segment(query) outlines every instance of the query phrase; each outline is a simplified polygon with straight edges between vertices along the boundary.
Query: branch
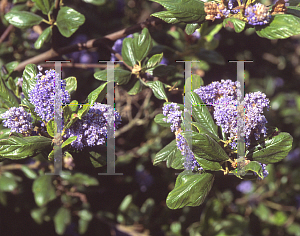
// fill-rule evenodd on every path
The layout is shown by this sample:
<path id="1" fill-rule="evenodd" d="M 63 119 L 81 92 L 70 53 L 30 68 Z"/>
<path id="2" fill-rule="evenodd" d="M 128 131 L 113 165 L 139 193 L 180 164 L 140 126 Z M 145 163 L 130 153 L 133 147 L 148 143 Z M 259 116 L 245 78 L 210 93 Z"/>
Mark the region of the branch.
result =
<path id="1" fill-rule="evenodd" d="M 105 36 L 99 39 L 91 39 L 84 43 L 80 43 L 73 45 L 57 49 L 58 50 L 51 49 L 39 55 L 24 61 L 19 64 L 15 69 L 15 71 L 22 71 L 27 64 L 36 64 L 53 58 L 59 56 L 73 52 L 77 51 L 82 50 L 90 49 L 96 47 L 105 47 L 109 49 L 108 45 L 110 45 L 112 41 L 125 37 L 130 34 L 141 31 L 144 28 L 148 28 L 153 27 L 164 22 L 162 20 L 154 17 L 149 17 L 146 21 L 142 22 L 130 27 L 121 30 Z"/>
<path id="2" fill-rule="evenodd" d="M 7 27 L 7 28 L 1 36 L 0 39 L 0 44 L 4 41 L 7 36 L 14 27 L 15 26 L 11 25 Z"/>

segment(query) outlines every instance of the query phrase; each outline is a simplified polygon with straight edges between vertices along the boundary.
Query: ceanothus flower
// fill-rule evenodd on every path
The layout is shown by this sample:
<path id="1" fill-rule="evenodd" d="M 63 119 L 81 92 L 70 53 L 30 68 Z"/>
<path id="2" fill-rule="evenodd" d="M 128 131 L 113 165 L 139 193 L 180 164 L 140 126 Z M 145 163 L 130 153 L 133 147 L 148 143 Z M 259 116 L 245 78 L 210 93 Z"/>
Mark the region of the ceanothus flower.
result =
<path id="1" fill-rule="evenodd" d="M 266 6 L 260 3 L 256 3 L 255 5 L 248 5 L 246 9 L 245 10 L 245 15 L 248 21 L 248 24 L 255 25 L 263 25 L 269 23 L 271 16 Z"/>
<path id="2" fill-rule="evenodd" d="M 104 144 L 107 137 L 107 128 L 109 120 L 109 110 L 110 106 L 106 104 L 95 103 L 89 110 L 87 114 L 83 116 L 81 120 L 77 120 L 68 130 L 67 128 L 65 135 L 63 136 L 65 140 L 73 136 L 77 136 L 77 139 L 71 143 L 72 147 L 78 150 L 82 150 L 85 147 L 90 146 L 100 145 Z M 118 112 L 114 111 L 114 115 L 115 119 L 114 124 L 115 124 L 114 129 L 121 123 L 121 117 Z"/>
<path id="3" fill-rule="evenodd" d="M 263 174 L 263 178 L 266 178 L 269 174 L 270 173 L 266 170 L 266 166 L 268 165 L 264 164 L 261 164 L 260 162 L 260 164 L 262 167 Z M 258 177 L 258 179 L 262 180 L 262 178 Z M 254 172 L 255 175 L 258 175 L 256 174 L 258 173 Z"/>
<path id="4" fill-rule="evenodd" d="M 245 194 L 246 194 L 252 191 L 253 187 L 253 185 L 251 181 L 249 180 L 247 181 L 243 181 L 235 188 L 239 191 Z"/>
<path id="5" fill-rule="evenodd" d="M 180 108 L 176 103 L 172 103 L 165 105 L 163 108 L 163 115 L 168 117 L 163 119 L 163 120 L 168 123 L 171 123 L 171 127 L 170 127 L 172 132 L 177 131 L 180 127 L 181 120 L 180 119 L 182 112 L 183 111 L 179 111 L 179 107 Z"/>
<path id="6" fill-rule="evenodd" d="M 35 107 L 35 111 L 40 117 L 43 121 L 47 122 L 54 117 L 54 112 L 55 92 L 55 78 L 56 74 L 55 70 L 51 69 L 50 71 L 46 70 L 44 76 L 40 71 L 37 76 L 38 80 L 35 86 L 29 93 L 29 97 L 30 101 Z M 61 87 L 62 95 L 61 93 L 62 103 L 70 103 L 70 96 L 68 92 L 65 88 L 67 83 L 63 80 L 61 80 Z"/>
<path id="7" fill-rule="evenodd" d="M 2 114 L 1 118 L 6 120 L 3 121 L 3 126 L 11 129 L 11 132 L 15 132 L 25 134 L 30 134 L 30 132 L 33 128 L 31 122 L 32 122 L 32 118 L 30 113 L 26 112 L 23 107 L 11 107 L 10 109 L 3 114 Z"/>

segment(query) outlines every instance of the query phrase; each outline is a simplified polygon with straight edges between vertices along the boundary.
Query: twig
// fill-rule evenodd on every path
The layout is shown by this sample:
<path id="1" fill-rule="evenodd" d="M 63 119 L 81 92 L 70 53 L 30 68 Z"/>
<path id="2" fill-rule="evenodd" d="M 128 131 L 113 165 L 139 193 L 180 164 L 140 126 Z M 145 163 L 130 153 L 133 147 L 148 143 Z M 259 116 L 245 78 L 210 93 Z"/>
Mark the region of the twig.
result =
<path id="1" fill-rule="evenodd" d="M 92 68 L 97 68 L 106 69 L 107 66 L 102 64 L 89 64 L 73 63 L 63 63 L 62 62 L 61 67 L 66 67 L 79 68 L 83 69 Z M 47 68 L 52 67 L 54 68 L 55 63 L 46 63 L 44 64 L 38 64 L 41 66 Z"/>
<path id="2" fill-rule="evenodd" d="M 14 27 L 13 25 L 9 25 L 1 36 L 0 39 L 0 44 L 4 41 L 7 36 Z"/>
<path id="3" fill-rule="evenodd" d="M 141 31 L 143 28 L 148 27 L 146 28 L 157 26 L 155 25 L 163 23 L 163 21 L 159 19 L 154 17 L 149 17 L 146 21 L 116 32 L 105 36 L 102 38 L 89 40 L 85 43 L 80 43 L 73 45 L 57 49 L 58 50 L 51 49 L 39 55 L 24 61 L 19 64 L 15 69 L 15 71 L 22 71 L 27 64 L 36 64 L 50 59 L 55 57 L 73 52 L 81 50 L 89 49 L 97 47 L 108 47 L 107 45 L 111 44 L 111 42 L 121 38 L 125 37 L 130 34 Z"/>

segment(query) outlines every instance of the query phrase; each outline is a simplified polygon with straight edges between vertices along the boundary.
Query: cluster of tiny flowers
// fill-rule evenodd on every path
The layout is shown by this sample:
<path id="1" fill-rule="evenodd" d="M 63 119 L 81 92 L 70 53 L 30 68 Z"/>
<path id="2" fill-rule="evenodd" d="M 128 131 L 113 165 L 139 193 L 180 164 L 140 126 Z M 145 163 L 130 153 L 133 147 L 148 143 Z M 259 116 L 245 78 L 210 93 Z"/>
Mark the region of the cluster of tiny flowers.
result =
<path id="1" fill-rule="evenodd" d="M 105 139 L 107 138 L 107 129 L 109 114 L 108 114 L 110 106 L 105 104 L 95 103 L 89 110 L 87 114 L 83 116 L 81 120 L 77 120 L 70 128 L 66 130 L 64 137 L 66 139 L 73 136 L 77 136 L 77 139 L 71 143 L 72 147 L 78 150 L 82 150 L 84 147 L 89 146 L 101 145 L 105 143 Z M 114 111 L 115 123 L 114 131 L 116 127 L 121 123 L 121 117 L 118 112 Z"/>
<path id="2" fill-rule="evenodd" d="M 235 188 L 239 191 L 245 194 L 246 194 L 252 191 L 253 187 L 253 185 L 251 181 L 249 180 L 247 181 L 243 181 Z"/>
<path id="3" fill-rule="evenodd" d="M 39 115 L 42 120 L 47 122 L 53 118 L 54 117 L 54 113 L 55 91 L 55 78 L 56 74 L 55 70 L 46 70 L 44 76 L 40 71 L 37 77 L 38 79 L 36 84 L 34 88 L 30 91 L 29 95 L 30 101 L 35 107 L 35 112 Z M 61 95 L 62 101 L 62 103 L 69 103 L 70 101 L 70 97 L 69 92 L 65 90 L 66 82 L 63 80 L 61 80 L 61 89 L 62 93 Z"/>
<path id="4" fill-rule="evenodd" d="M 205 5 L 204 10 L 207 15 L 206 15 L 205 19 L 214 21 L 215 19 L 219 19 L 228 17 L 228 16 L 230 12 L 223 3 L 219 4 L 212 2 L 207 2 L 203 4 Z"/>
<path id="5" fill-rule="evenodd" d="M 164 122 L 171 123 L 171 131 L 174 132 L 175 130 L 176 139 L 176 143 L 178 148 L 181 152 L 182 155 L 186 157 L 186 161 L 184 164 L 185 169 L 189 169 L 194 170 L 195 168 L 199 171 L 203 169 L 196 160 L 192 151 L 189 147 L 189 146 L 186 140 L 181 133 L 181 129 L 180 127 L 181 121 L 180 119 L 182 111 L 179 111 L 179 106 L 175 103 L 169 103 L 171 104 L 166 104 L 163 108 L 163 115 L 167 117 L 168 118 L 164 118 Z"/>
<path id="6" fill-rule="evenodd" d="M 267 177 L 269 173 L 266 169 L 266 166 L 268 165 L 264 164 L 260 164 L 262 167 L 263 174 L 263 178 L 266 178 Z M 262 178 L 258 177 L 258 179 L 262 180 Z M 255 171 L 254 173 L 256 175 L 257 175 Z"/>
<path id="7" fill-rule="evenodd" d="M 26 112 L 23 107 L 11 107 L 10 109 L 3 114 L 1 115 L 2 119 L 6 119 L 3 122 L 3 126 L 11 129 L 11 132 L 15 132 L 25 134 L 30 134 L 30 133 L 32 129 L 32 123 L 31 125 L 32 119 L 30 113 Z"/>
<path id="8" fill-rule="evenodd" d="M 240 87 L 240 84 L 237 82 L 233 82 L 230 80 L 223 80 L 220 82 L 214 82 L 209 85 L 201 87 L 193 91 L 199 95 L 199 96 L 205 104 L 214 105 L 214 111 L 213 115 L 217 125 L 221 127 L 224 133 L 229 133 L 232 141 L 230 144 L 232 148 L 236 148 L 237 144 L 236 136 L 237 134 L 237 106 L 240 105 L 237 99 L 241 96 L 240 91 L 236 89 Z M 251 137 L 251 133 L 254 132 L 254 136 L 257 141 L 262 133 L 265 135 L 267 130 L 265 126 L 267 122 L 266 118 L 262 114 L 265 107 L 269 108 L 269 99 L 266 98 L 266 95 L 260 92 L 246 94 L 244 99 L 245 117 L 244 129 L 245 133 L 245 143 L 247 147 L 250 145 Z"/>
<path id="9" fill-rule="evenodd" d="M 238 9 L 232 10 L 233 8 L 233 3 L 237 1 L 235 0 L 229 0 L 228 4 L 228 8 L 234 13 L 236 14 L 237 13 L 241 10 Z"/>
<path id="10" fill-rule="evenodd" d="M 271 16 L 269 12 L 268 13 L 268 8 L 264 5 L 260 3 L 257 3 L 253 6 L 249 5 L 246 9 L 245 11 L 245 15 L 248 21 L 248 24 L 255 25 L 263 25 L 269 23 Z"/>

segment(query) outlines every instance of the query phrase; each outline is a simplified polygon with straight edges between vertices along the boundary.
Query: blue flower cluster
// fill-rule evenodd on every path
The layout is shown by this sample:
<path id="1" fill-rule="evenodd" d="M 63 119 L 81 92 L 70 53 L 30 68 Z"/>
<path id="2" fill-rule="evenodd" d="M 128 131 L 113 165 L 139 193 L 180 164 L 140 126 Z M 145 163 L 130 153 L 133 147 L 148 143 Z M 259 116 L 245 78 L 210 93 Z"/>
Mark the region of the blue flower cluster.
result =
<path id="1" fill-rule="evenodd" d="M 247 6 L 247 7 L 245 10 L 245 15 L 248 21 L 248 24 L 255 25 L 263 25 L 269 23 L 271 16 L 269 12 L 268 13 L 268 8 L 264 5 L 260 3 L 256 3 L 256 4 L 252 6 L 252 5 Z"/>
<path id="2" fill-rule="evenodd" d="M 65 135 L 63 136 L 65 140 L 73 136 L 77 136 L 77 139 L 71 143 L 72 147 L 78 150 L 82 150 L 84 147 L 89 146 L 101 145 L 105 143 L 105 140 L 107 136 L 107 125 L 109 117 L 108 111 L 110 106 L 105 104 L 95 103 L 89 110 L 87 114 L 83 116 L 81 120 L 77 120 L 68 130 L 67 128 Z M 115 121 L 115 125 L 114 130 L 121 122 L 121 117 L 118 112 L 114 112 Z"/>
<path id="3" fill-rule="evenodd" d="M 175 130 L 176 139 L 176 143 L 178 148 L 181 152 L 182 155 L 186 157 L 186 161 L 184 164 L 185 169 L 189 169 L 194 170 L 195 168 L 199 171 L 203 169 L 196 160 L 195 157 L 186 140 L 181 133 L 182 131 L 180 127 L 181 122 L 180 118 L 181 118 L 182 111 L 179 111 L 179 106 L 175 103 L 169 103 L 171 104 L 166 104 L 163 108 L 163 115 L 168 117 L 163 119 L 168 123 L 171 123 L 171 131 L 174 132 Z"/>
<path id="4" fill-rule="evenodd" d="M 50 69 L 52 70 L 46 70 L 44 76 L 40 71 L 37 77 L 38 79 L 36 84 L 34 88 L 29 92 L 29 97 L 30 101 L 35 107 L 35 111 L 40 117 L 43 121 L 47 122 L 53 118 L 54 117 L 55 83 L 55 78 L 56 74 L 55 70 Z M 70 101 L 70 97 L 69 92 L 65 90 L 66 82 L 63 80 L 61 80 L 62 96 L 62 103 L 69 103 Z"/>
<path id="5" fill-rule="evenodd" d="M 6 120 L 3 121 L 3 126 L 11 129 L 11 132 L 15 132 L 30 135 L 32 128 L 33 128 L 31 122 L 32 122 L 32 118 L 30 113 L 26 112 L 23 107 L 11 107 L 10 109 L 3 114 L 2 114 L 1 118 Z"/>
<path id="6" fill-rule="evenodd" d="M 204 103 L 215 106 L 213 115 L 217 125 L 221 127 L 223 132 L 231 134 L 229 138 L 232 142 L 230 144 L 232 148 L 236 148 L 237 142 L 236 143 L 237 127 L 237 106 L 240 105 L 237 99 L 241 96 L 240 91 L 236 89 L 240 87 L 239 82 L 234 82 L 230 80 L 223 80 L 220 82 L 214 82 L 209 85 L 201 87 L 193 92 L 197 93 Z M 266 95 L 260 92 L 246 94 L 244 99 L 245 117 L 245 141 L 247 148 L 250 144 L 252 132 L 257 141 L 262 133 L 265 135 L 267 130 L 265 126 L 267 122 L 266 118 L 262 114 L 265 107 L 269 108 L 269 99 L 266 98 Z"/>
<path id="7" fill-rule="evenodd" d="M 262 167 L 263 174 L 263 178 L 266 178 L 267 177 L 269 173 L 266 169 L 267 164 L 266 166 L 266 164 L 261 164 L 260 162 L 260 164 Z M 258 177 L 258 179 L 262 180 L 262 178 Z M 254 173 L 256 175 L 257 175 L 255 171 Z"/>

